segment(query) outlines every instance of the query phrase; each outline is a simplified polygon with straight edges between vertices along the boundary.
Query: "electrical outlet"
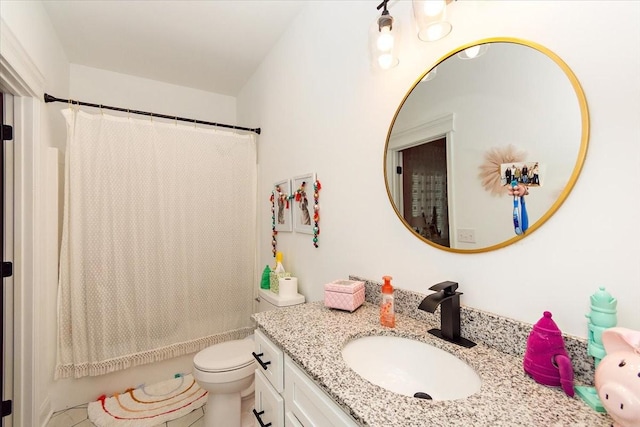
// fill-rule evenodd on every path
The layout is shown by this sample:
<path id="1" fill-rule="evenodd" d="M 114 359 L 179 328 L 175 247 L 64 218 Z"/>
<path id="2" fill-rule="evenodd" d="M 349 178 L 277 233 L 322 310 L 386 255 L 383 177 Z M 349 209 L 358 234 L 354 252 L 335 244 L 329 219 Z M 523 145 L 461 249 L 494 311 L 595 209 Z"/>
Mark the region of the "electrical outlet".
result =
<path id="1" fill-rule="evenodd" d="M 475 234 L 475 230 L 473 229 L 457 229 L 457 238 L 458 242 L 463 243 L 476 243 Z"/>

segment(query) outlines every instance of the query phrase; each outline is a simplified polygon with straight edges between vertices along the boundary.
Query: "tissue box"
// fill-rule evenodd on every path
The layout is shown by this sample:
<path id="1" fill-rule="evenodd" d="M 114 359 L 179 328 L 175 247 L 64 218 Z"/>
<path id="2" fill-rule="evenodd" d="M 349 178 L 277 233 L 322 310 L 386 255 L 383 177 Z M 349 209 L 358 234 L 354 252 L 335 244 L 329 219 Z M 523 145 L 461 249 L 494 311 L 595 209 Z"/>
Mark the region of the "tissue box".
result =
<path id="1" fill-rule="evenodd" d="M 270 288 L 271 292 L 273 292 L 277 294 L 279 293 L 279 279 L 282 278 L 287 277 L 291 277 L 291 272 L 277 273 L 273 272 L 270 272 Z"/>
<path id="2" fill-rule="evenodd" d="M 326 307 L 346 310 L 352 312 L 358 308 L 365 301 L 365 287 L 364 282 L 360 281 L 344 280 L 337 280 L 324 285 L 324 304 Z"/>

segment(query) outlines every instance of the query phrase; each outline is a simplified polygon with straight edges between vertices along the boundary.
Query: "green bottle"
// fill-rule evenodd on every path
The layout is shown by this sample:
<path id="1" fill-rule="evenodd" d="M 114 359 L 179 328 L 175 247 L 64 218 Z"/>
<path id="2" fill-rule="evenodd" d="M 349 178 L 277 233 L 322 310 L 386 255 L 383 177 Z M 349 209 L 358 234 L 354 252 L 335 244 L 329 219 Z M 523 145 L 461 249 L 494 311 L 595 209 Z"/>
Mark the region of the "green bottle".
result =
<path id="1" fill-rule="evenodd" d="M 265 268 L 263 271 L 260 286 L 263 289 L 270 289 L 270 276 L 271 270 L 268 264 Z"/>

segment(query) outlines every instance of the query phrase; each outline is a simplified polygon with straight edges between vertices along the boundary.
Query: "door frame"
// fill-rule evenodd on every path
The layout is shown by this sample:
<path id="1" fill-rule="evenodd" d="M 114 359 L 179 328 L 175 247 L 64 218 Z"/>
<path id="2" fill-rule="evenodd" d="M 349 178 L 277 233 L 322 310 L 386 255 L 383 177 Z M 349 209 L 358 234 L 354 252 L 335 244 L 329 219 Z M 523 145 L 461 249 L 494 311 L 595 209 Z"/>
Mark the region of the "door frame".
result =
<path id="1" fill-rule="evenodd" d="M 0 386 L 2 390 L 2 401 L 13 401 L 14 369 L 13 363 L 14 345 L 14 282 L 13 275 L 2 278 L 2 289 L 0 290 L 3 294 L 2 303 L 2 367 L 2 380 Z M 2 241 L 3 248 L 1 262 L 14 262 L 14 241 L 13 216 L 14 208 L 13 203 L 14 199 L 13 138 L 1 142 L 3 151 L 2 160 L 2 177 L 1 177 L 3 218 Z M 2 104 L 0 117 L 2 124 L 14 128 L 13 105 L 13 96 L 3 92 L 0 100 Z M 9 427 L 13 425 L 13 413 L 2 417 L 2 427 Z"/>
<path id="2" fill-rule="evenodd" d="M 39 388 L 42 383 L 37 365 L 38 335 L 38 310 L 34 296 L 36 284 L 42 283 L 42 269 L 36 266 L 44 264 L 43 250 L 36 237 L 43 234 L 44 222 L 41 193 L 42 182 L 41 109 L 45 83 L 44 77 L 22 45 L 3 20 L 0 24 L 0 39 L 2 43 L 0 51 L 0 90 L 14 96 L 14 270 L 14 342 L 13 367 L 14 373 L 13 396 L 13 425 L 18 426 L 40 426 L 42 413 L 46 408 L 46 402 L 38 402 Z"/>
<path id="3" fill-rule="evenodd" d="M 402 166 L 402 159 L 401 150 L 423 144 L 439 138 L 446 138 L 447 164 L 448 175 L 447 180 L 449 227 L 450 247 L 457 245 L 457 235 L 452 231 L 456 229 L 456 210 L 455 201 L 452 196 L 455 190 L 454 165 L 454 152 L 453 147 L 455 127 L 455 113 L 449 113 L 401 130 L 394 130 L 392 135 L 389 139 L 386 156 L 386 173 L 390 195 L 401 217 L 403 216 L 402 209 L 403 205 L 402 180 L 396 173 L 396 168 Z"/>

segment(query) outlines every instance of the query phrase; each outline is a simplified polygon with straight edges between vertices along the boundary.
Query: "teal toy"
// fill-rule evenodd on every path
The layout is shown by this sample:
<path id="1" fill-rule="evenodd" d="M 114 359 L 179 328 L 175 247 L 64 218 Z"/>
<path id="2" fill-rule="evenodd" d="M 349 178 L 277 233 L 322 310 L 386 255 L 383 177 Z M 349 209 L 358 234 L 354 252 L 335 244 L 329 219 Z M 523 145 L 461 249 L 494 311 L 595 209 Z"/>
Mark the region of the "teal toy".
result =
<path id="1" fill-rule="evenodd" d="M 601 360 L 606 354 L 602 341 L 602 334 L 604 330 L 616 326 L 617 322 L 617 301 L 603 286 L 590 297 L 590 312 L 585 316 L 589 319 L 588 326 L 588 338 L 587 353 L 594 358 L 596 369 Z M 575 391 L 588 405 L 598 412 L 606 412 L 597 394 L 595 387 L 580 386 L 576 386 Z"/>
<path id="2" fill-rule="evenodd" d="M 591 296 L 591 312 L 585 316 L 589 319 L 588 328 L 589 332 L 588 337 L 588 354 L 594 357 L 595 365 L 596 369 L 601 359 L 606 355 L 602 340 L 602 332 L 606 329 L 616 326 L 617 322 L 617 300 L 610 295 L 603 287 L 599 287 L 599 290 Z"/>

